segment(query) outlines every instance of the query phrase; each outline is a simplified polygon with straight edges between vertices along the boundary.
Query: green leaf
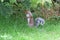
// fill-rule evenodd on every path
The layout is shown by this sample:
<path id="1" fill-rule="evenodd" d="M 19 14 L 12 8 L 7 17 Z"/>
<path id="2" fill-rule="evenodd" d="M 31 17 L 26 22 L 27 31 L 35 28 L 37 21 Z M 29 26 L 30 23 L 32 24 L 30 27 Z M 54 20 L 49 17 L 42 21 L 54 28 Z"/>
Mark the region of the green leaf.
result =
<path id="1" fill-rule="evenodd" d="M 11 15 L 13 12 L 12 11 L 12 7 L 8 6 L 5 6 L 2 2 L 0 5 L 0 13 L 1 15 L 6 17 L 7 15 L 7 17 Z"/>
<path id="2" fill-rule="evenodd" d="M 17 2 L 16 1 L 16 0 L 9 0 L 11 4 L 12 2 L 12 4 Z"/>

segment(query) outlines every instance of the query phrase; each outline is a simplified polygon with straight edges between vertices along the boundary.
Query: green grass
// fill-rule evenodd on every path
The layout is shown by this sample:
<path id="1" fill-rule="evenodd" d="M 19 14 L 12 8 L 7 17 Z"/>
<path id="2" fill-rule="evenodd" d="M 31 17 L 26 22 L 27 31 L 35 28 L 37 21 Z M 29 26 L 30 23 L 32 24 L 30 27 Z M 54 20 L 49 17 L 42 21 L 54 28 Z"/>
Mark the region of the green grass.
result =
<path id="1" fill-rule="evenodd" d="M 60 21 L 46 21 L 45 25 L 44 26 L 34 27 L 28 27 L 27 23 L 25 22 L 19 18 L 16 19 L 18 20 L 16 20 L 12 18 L 7 19 L 3 18 L 0 18 L 0 40 L 60 40 Z"/>

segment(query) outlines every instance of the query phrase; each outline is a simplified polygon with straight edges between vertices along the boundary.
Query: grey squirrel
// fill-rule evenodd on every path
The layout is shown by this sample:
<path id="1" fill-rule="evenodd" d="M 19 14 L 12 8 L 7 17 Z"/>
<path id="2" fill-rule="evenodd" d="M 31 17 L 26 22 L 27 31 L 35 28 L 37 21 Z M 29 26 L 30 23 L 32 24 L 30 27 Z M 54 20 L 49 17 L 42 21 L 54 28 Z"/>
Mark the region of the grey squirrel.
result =
<path id="1" fill-rule="evenodd" d="M 38 16 L 35 20 L 36 27 L 37 26 L 42 25 L 42 27 L 45 23 L 45 20 L 43 18 L 39 17 Z"/>

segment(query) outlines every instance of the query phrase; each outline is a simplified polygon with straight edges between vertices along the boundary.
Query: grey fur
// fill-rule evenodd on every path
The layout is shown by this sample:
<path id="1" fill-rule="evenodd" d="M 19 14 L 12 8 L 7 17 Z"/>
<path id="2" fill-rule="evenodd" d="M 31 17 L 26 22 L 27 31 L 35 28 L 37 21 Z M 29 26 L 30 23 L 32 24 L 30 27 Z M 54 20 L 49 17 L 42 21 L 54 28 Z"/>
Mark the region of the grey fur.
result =
<path id="1" fill-rule="evenodd" d="M 45 20 L 43 18 L 37 17 L 35 20 L 36 26 L 42 25 L 42 27 L 45 23 Z"/>

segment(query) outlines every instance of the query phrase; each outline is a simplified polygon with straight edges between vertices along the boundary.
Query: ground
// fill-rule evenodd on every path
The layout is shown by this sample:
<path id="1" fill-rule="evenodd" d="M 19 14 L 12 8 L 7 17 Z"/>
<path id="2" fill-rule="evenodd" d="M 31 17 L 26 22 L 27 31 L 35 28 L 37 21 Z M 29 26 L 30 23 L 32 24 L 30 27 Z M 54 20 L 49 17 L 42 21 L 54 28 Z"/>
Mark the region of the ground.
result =
<path id="1" fill-rule="evenodd" d="M 60 21 L 46 21 L 45 25 L 44 26 L 34 27 L 36 26 L 32 27 L 28 27 L 26 23 L 28 22 L 22 22 L 21 20 L 17 20 L 16 22 L 16 20 L 14 21 L 11 19 L 10 18 L 8 22 L 8 19 L 6 19 L 2 18 L 4 19 L 0 18 L 0 40 L 60 40 Z"/>

